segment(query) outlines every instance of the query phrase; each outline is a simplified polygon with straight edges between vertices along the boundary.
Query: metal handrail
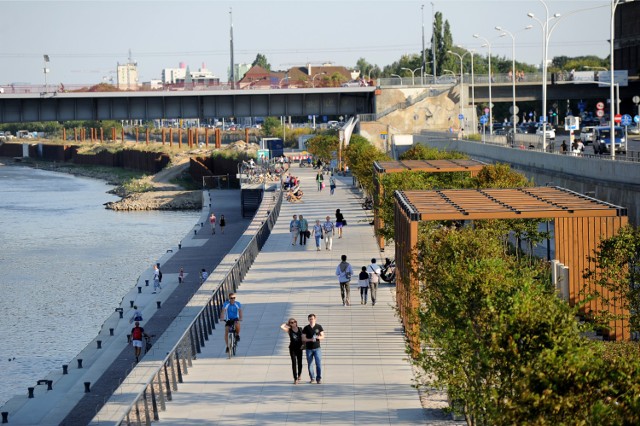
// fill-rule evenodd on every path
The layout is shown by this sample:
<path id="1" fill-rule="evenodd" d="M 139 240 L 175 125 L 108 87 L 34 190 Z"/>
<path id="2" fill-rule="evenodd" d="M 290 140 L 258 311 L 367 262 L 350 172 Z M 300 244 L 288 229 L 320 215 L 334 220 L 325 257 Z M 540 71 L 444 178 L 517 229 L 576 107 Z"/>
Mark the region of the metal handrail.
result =
<path id="1" fill-rule="evenodd" d="M 169 351 L 156 351 L 167 354 L 161 358 L 145 360 L 130 373 L 139 379 L 134 384 L 122 383 L 112 396 L 91 421 L 91 425 L 106 424 L 148 424 L 152 421 L 159 420 L 159 411 L 164 411 L 166 401 L 170 401 L 172 392 L 178 390 L 178 384 L 183 382 L 182 375 L 188 373 L 188 369 L 221 319 L 222 306 L 229 293 L 235 292 L 268 238 L 279 215 L 283 197 L 283 192 L 279 189 L 270 201 L 262 205 L 248 230 L 255 233 L 240 255 L 218 283 L 214 284 L 215 280 L 222 272 L 214 271 L 209 278 L 195 294 L 187 305 L 197 305 L 200 299 L 201 307 L 199 311 L 187 326 L 185 331 L 177 338 Z M 263 223 L 260 214 L 267 207 L 268 218 Z M 179 315 L 173 323 L 175 324 L 182 319 Z M 142 378 L 135 374 L 140 368 Z M 211 293 L 209 289 L 213 284 L 215 288 Z"/>

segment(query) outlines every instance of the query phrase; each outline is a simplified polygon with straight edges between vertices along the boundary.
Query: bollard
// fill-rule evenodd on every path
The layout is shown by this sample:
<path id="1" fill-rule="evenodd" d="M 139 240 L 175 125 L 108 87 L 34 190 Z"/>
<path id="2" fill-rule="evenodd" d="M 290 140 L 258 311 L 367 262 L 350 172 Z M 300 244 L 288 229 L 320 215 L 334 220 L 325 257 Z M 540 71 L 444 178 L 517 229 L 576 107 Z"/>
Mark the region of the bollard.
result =
<path id="1" fill-rule="evenodd" d="M 119 318 L 122 319 L 123 317 L 123 309 L 121 308 L 115 308 L 115 311 L 118 312 L 119 312 Z"/>
<path id="2" fill-rule="evenodd" d="M 28 387 L 28 398 L 34 398 L 34 387 Z"/>
<path id="3" fill-rule="evenodd" d="M 114 328 L 110 328 L 109 330 L 110 334 L 110 336 L 114 336 Z"/>
<path id="4" fill-rule="evenodd" d="M 145 286 L 149 286 L 149 280 L 147 279 L 145 279 Z"/>
<path id="5" fill-rule="evenodd" d="M 162 302 L 160 301 L 155 302 L 157 303 L 157 309 L 161 309 L 161 304 Z"/>
<path id="6" fill-rule="evenodd" d="M 130 306 L 132 309 L 134 305 L 134 301 L 132 300 L 130 300 Z"/>
<path id="7" fill-rule="evenodd" d="M 142 287 L 138 286 L 140 287 L 137 287 L 138 291 L 138 294 L 141 294 L 142 290 Z"/>
<path id="8" fill-rule="evenodd" d="M 82 369 L 83 368 L 82 364 L 83 360 L 81 359 L 77 359 L 78 369 Z"/>
<path id="9" fill-rule="evenodd" d="M 8 423 L 8 414 L 10 413 L 6 412 L 3 412 L 1 413 L 2 417 L 2 423 L 4 424 Z"/>
<path id="10" fill-rule="evenodd" d="M 84 382 L 85 392 L 86 393 L 90 393 L 90 386 L 91 382 Z"/>
<path id="11" fill-rule="evenodd" d="M 198 230 L 194 229 L 194 235 L 197 235 L 197 231 Z"/>
<path id="12" fill-rule="evenodd" d="M 102 341 L 100 340 L 95 341 L 97 342 L 97 349 L 101 349 L 102 347 Z"/>
<path id="13" fill-rule="evenodd" d="M 68 365 L 62 365 L 63 373 L 61 374 L 66 375 L 68 374 Z"/>
<path id="14" fill-rule="evenodd" d="M 202 223 L 201 221 L 201 227 L 205 226 L 204 225 L 203 221 Z"/>
<path id="15" fill-rule="evenodd" d="M 179 251 L 181 248 L 181 241 L 178 246 Z"/>
<path id="16" fill-rule="evenodd" d="M 47 390 L 52 390 L 52 386 L 53 380 L 47 380 Z"/>
<path id="17" fill-rule="evenodd" d="M 131 335 L 129 334 L 127 334 L 127 343 L 131 343 Z"/>

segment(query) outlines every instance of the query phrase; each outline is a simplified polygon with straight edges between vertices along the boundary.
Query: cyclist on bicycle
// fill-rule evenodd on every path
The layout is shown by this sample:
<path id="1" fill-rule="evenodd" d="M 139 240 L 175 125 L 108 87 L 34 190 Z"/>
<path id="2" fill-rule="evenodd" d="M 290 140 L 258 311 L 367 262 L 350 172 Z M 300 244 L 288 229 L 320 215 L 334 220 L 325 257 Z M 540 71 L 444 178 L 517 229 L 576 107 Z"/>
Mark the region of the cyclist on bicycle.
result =
<path id="1" fill-rule="evenodd" d="M 227 354 L 229 351 L 229 344 L 228 339 L 229 327 L 235 324 L 235 330 L 236 342 L 240 342 L 240 326 L 239 322 L 242 321 L 243 312 L 242 307 L 240 302 L 236 302 L 236 293 L 229 293 L 229 301 L 226 301 L 223 306 L 223 312 L 222 317 L 225 321 L 225 333 L 224 335 Z"/>

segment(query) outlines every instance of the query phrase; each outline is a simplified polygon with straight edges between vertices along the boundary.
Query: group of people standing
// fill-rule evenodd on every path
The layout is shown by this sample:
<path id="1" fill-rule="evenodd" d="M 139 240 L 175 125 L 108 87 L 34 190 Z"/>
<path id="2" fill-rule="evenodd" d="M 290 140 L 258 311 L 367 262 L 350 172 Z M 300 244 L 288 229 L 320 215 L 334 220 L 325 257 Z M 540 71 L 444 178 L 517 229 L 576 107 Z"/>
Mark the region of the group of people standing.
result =
<path id="1" fill-rule="evenodd" d="M 335 223 L 331 221 L 331 217 L 327 215 L 325 221 L 321 223 L 320 219 L 316 220 L 314 225 L 310 228 L 307 220 L 301 215 L 294 214 L 289 226 L 289 231 L 291 235 L 291 246 L 297 245 L 299 240 L 299 245 L 306 245 L 308 239 L 314 236 L 317 251 L 321 250 L 321 240 L 325 240 L 325 250 L 332 250 L 333 237 L 338 233 L 338 238 L 342 238 L 343 234 L 343 229 L 346 223 L 343 215 L 338 208 L 335 215 L 336 217 Z"/>
<path id="2" fill-rule="evenodd" d="M 321 190 L 325 188 L 324 176 L 322 171 L 319 171 L 316 176 L 316 180 L 318 189 L 318 191 L 323 191 Z M 334 195 L 336 186 L 336 181 L 334 176 L 332 172 L 329 177 L 330 195 Z"/>

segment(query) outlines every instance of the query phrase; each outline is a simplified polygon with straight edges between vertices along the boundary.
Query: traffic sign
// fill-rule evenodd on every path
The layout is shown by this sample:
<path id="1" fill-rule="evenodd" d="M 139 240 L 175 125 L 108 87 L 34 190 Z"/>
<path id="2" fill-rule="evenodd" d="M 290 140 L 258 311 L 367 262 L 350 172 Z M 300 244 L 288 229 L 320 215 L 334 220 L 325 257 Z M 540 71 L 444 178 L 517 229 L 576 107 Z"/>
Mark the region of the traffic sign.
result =
<path id="1" fill-rule="evenodd" d="M 458 117 L 461 121 L 462 120 L 464 119 L 464 115 L 463 114 L 459 114 Z"/>
<path id="2" fill-rule="evenodd" d="M 484 116 L 481 116 L 479 120 L 482 125 L 486 124 L 488 121 L 488 117 L 486 115 L 482 115 Z"/>
<path id="3" fill-rule="evenodd" d="M 596 108 L 599 110 L 603 110 L 604 108 L 604 104 L 603 102 L 599 102 L 596 104 Z"/>
<path id="4" fill-rule="evenodd" d="M 540 116 L 539 118 L 539 122 L 542 123 L 546 122 L 547 121 L 547 117 L 545 116 Z"/>
<path id="5" fill-rule="evenodd" d="M 630 115 L 626 114 L 621 117 L 621 125 L 624 126 L 630 126 L 632 123 L 632 118 Z"/>
<path id="6" fill-rule="evenodd" d="M 518 105 L 514 106 L 513 105 L 509 107 L 509 112 L 512 114 L 518 114 L 519 110 L 519 107 L 517 106 Z"/>
<path id="7" fill-rule="evenodd" d="M 604 115 L 604 110 L 600 110 L 602 109 L 596 111 L 597 118 L 598 117 L 603 117 Z"/>
<path id="8" fill-rule="evenodd" d="M 620 124 L 622 117 L 622 115 L 620 114 L 616 114 L 614 117 L 614 122 Z"/>
<path id="9" fill-rule="evenodd" d="M 635 115 L 637 116 L 633 116 L 635 117 L 633 118 L 635 123 L 640 123 L 640 115 Z"/>
<path id="10" fill-rule="evenodd" d="M 640 103 L 640 96 L 635 95 L 637 96 L 633 96 L 632 101 L 636 104 Z"/>
<path id="11" fill-rule="evenodd" d="M 517 124 L 519 121 L 520 120 L 518 115 L 514 115 L 511 117 L 512 123 Z"/>

